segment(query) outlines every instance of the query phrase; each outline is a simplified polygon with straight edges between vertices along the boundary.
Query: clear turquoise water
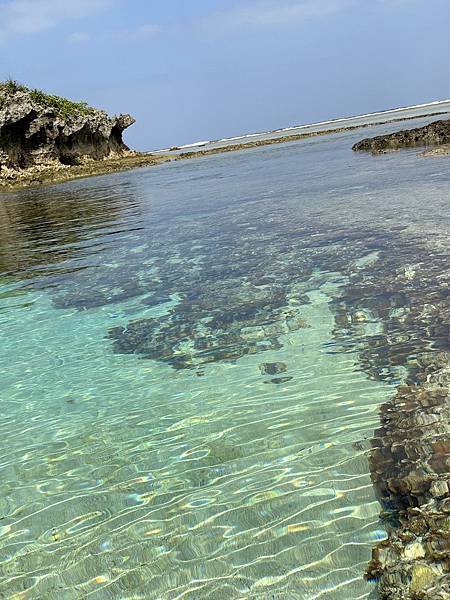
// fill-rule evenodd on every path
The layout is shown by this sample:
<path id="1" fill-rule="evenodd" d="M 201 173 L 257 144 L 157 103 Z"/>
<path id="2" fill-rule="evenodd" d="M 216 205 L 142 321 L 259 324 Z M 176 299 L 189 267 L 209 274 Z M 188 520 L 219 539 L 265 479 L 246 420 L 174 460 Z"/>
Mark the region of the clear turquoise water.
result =
<path id="1" fill-rule="evenodd" d="M 0 197 L 0 396 L 0 598 L 158 598 L 167 599 L 232 598 L 367 599 L 375 589 L 361 577 L 374 543 L 385 536 L 366 458 L 381 403 L 391 396 L 404 375 L 400 365 L 389 365 L 374 376 L 360 362 L 366 339 L 379 334 L 384 324 L 369 315 L 356 315 L 353 332 L 336 332 L 335 307 L 354 272 L 369 271 L 395 236 L 444 244 L 448 223 L 449 168 L 439 159 L 426 159 L 409 152 L 375 158 L 350 152 L 352 144 L 363 136 L 355 133 L 177 163 Z M 383 129 L 364 130 L 364 136 Z"/>

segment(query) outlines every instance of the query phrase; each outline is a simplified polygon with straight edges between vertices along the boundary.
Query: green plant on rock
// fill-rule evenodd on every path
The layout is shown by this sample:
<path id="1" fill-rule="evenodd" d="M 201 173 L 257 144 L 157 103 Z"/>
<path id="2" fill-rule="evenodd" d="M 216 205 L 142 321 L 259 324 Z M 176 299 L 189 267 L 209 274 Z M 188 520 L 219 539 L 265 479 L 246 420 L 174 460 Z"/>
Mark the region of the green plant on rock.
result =
<path id="1" fill-rule="evenodd" d="M 6 102 L 8 96 L 12 96 L 18 92 L 27 92 L 32 100 L 43 107 L 53 110 L 55 115 L 65 120 L 80 115 L 92 114 L 95 110 L 83 101 L 75 102 L 59 96 L 49 94 L 37 89 L 30 89 L 10 77 L 4 82 L 0 82 L 0 111 Z"/>
<path id="2" fill-rule="evenodd" d="M 85 101 L 75 102 L 59 96 L 47 94 L 37 89 L 30 90 L 30 97 L 37 103 L 47 108 L 54 110 L 55 114 L 63 119 L 82 114 L 88 114 L 94 111 Z"/>
<path id="3" fill-rule="evenodd" d="M 9 78 L 3 82 L 0 82 L 0 91 L 2 91 L 8 94 L 13 94 L 19 91 L 27 91 L 27 87 L 19 83 L 15 80 L 11 78 Z"/>

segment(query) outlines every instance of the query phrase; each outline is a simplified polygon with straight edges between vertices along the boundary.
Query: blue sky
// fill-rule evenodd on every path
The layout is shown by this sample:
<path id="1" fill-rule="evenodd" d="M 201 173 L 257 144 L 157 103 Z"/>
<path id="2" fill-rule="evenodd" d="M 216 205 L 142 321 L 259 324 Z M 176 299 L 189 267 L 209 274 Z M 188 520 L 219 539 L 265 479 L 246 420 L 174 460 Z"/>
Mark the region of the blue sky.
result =
<path id="1" fill-rule="evenodd" d="M 26 84 L 75 99 L 83 99 L 112 113 L 129 112 L 139 120 L 127 133 L 127 142 L 139 149 L 150 149 L 380 110 L 450 97 L 450 34 L 450 0 L 0 0 L 0 78 L 11 76 Z"/>

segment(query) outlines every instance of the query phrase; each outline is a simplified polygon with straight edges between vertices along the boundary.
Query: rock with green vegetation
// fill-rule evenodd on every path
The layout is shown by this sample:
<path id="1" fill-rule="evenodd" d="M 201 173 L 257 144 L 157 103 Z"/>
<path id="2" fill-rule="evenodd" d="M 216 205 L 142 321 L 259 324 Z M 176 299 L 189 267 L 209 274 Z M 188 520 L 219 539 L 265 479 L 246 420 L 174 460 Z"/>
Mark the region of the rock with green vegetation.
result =
<path id="1" fill-rule="evenodd" d="M 122 140 L 122 132 L 136 121 L 130 115 L 108 116 L 106 112 L 90 107 L 84 102 L 74 102 L 64 98 L 28 88 L 12 80 L 0 83 L 0 178 L 5 178 L 12 172 L 52 166 L 78 165 L 88 161 L 122 157 L 133 154 Z"/>

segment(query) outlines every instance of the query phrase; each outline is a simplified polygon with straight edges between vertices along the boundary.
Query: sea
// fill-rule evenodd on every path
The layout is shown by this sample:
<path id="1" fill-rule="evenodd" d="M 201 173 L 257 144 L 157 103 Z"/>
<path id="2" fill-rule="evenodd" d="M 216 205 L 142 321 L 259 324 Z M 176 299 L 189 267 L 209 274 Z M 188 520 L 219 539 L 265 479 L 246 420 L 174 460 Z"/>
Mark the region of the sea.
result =
<path id="1" fill-rule="evenodd" d="M 426 157 L 417 148 L 378 156 L 352 151 L 352 145 L 364 137 L 430 123 L 436 105 L 397 111 L 394 118 L 422 115 L 413 120 L 371 125 L 379 116 L 358 117 L 368 127 L 291 142 L 204 157 L 0 195 L 0 598 L 21 599 L 301 600 L 376 599 L 376 582 L 363 578 L 373 547 L 388 535 L 382 509 L 371 479 L 370 450 L 379 422 L 379 409 L 412 374 L 421 340 L 406 316 L 411 309 L 407 289 L 420 293 L 419 271 L 448 255 L 450 173 L 448 157 Z M 429 352 L 443 349 L 430 343 Z"/>

